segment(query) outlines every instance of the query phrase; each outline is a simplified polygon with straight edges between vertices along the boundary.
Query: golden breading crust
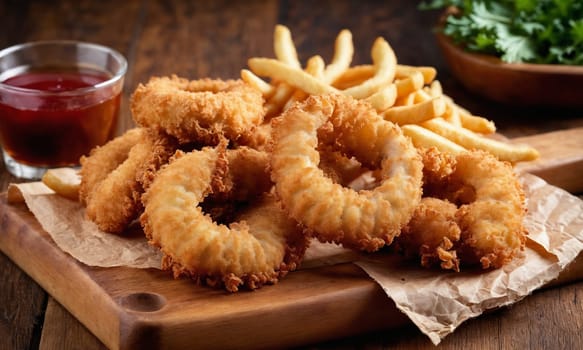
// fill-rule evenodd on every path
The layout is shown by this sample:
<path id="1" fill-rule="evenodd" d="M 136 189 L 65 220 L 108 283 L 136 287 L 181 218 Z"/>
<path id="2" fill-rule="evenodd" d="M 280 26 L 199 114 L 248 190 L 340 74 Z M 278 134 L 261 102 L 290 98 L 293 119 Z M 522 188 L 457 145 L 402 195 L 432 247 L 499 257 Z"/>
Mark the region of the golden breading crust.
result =
<path id="1" fill-rule="evenodd" d="M 384 120 L 365 102 L 343 95 L 321 95 L 309 97 L 306 101 L 294 105 L 274 121 L 271 169 L 276 192 L 290 216 L 304 225 L 321 241 L 331 241 L 362 250 L 374 251 L 391 242 L 400 233 L 401 229 L 410 219 L 421 197 L 422 163 L 417 151 L 396 125 Z M 334 181 L 319 168 L 320 159 L 319 146 L 322 142 L 333 146 L 342 153 L 353 157 L 370 170 L 379 170 L 380 184 L 372 190 L 355 191 Z"/>
<path id="2" fill-rule="evenodd" d="M 217 144 L 219 140 L 223 136 L 233 141 L 250 132 L 256 126 L 262 123 L 264 115 L 263 98 L 260 92 L 241 80 L 202 79 L 193 81 L 175 76 L 169 77 L 152 77 L 148 83 L 139 85 L 133 94 L 131 100 L 131 109 L 135 122 L 139 125 L 161 130 L 177 138 L 180 143 L 197 142 L 208 144 Z"/>
<path id="3" fill-rule="evenodd" d="M 404 229 L 397 241 L 397 246 L 407 254 L 420 255 L 422 265 L 427 267 L 439 263 L 443 269 L 459 270 L 460 265 L 480 264 L 484 268 L 498 268 L 511 261 L 525 246 L 527 232 L 523 225 L 525 212 L 524 193 L 510 163 L 500 161 L 487 152 L 478 150 L 464 152 L 457 155 L 442 153 L 433 148 L 423 150 L 424 174 L 424 196 L 411 221 Z"/>
<path id="4" fill-rule="evenodd" d="M 297 268 L 308 245 L 307 240 L 295 221 L 291 220 L 279 206 L 272 195 L 267 193 L 253 203 L 249 209 L 238 216 L 237 220 L 228 226 L 214 222 L 210 216 L 204 213 L 199 205 L 207 195 L 217 189 L 224 191 L 228 168 L 228 156 L 224 149 L 207 147 L 202 150 L 185 153 L 179 152 L 169 164 L 162 168 L 143 197 L 144 211 L 140 219 L 145 232 L 151 244 L 159 247 L 165 255 L 162 267 L 173 270 L 175 277 L 186 275 L 198 282 L 214 286 L 224 286 L 228 291 L 235 292 L 243 285 L 253 290 L 264 284 L 275 283 L 288 272 Z"/>
<path id="5" fill-rule="evenodd" d="M 81 179 L 79 195 L 81 201 L 86 207 L 86 216 L 92 221 L 104 232 L 121 234 L 142 211 L 141 196 L 150 179 L 160 166 L 166 162 L 175 150 L 164 143 L 155 132 L 141 128 L 136 128 L 113 140 L 101 147 L 94 149 L 88 157 L 82 157 L 80 175 Z"/>

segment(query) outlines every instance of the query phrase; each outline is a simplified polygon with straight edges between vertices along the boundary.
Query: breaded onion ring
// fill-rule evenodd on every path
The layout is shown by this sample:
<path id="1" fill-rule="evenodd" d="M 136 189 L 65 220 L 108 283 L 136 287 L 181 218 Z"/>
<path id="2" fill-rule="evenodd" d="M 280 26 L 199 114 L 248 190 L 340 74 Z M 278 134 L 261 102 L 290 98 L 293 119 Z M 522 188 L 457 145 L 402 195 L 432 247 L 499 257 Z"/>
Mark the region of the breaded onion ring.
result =
<path id="1" fill-rule="evenodd" d="M 253 129 L 252 132 L 247 135 L 243 135 L 238 141 L 241 145 L 243 145 L 259 150 L 266 151 L 271 141 L 272 126 L 270 121 L 265 122 Z"/>
<path id="2" fill-rule="evenodd" d="M 139 128 L 135 128 L 127 131 L 122 135 L 115 138 L 104 145 L 93 148 L 89 155 L 82 156 L 80 160 L 81 166 L 80 173 L 81 181 L 79 191 L 79 199 L 82 204 L 86 204 L 99 183 L 101 182 L 126 159 L 131 148 L 138 143 L 145 133 L 145 129 Z"/>
<path id="3" fill-rule="evenodd" d="M 123 135 L 100 147 L 93 149 L 88 157 L 81 157 L 80 184 L 80 200 L 86 207 L 86 214 L 89 220 L 93 221 L 102 231 L 119 234 L 123 232 L 142 210 L 140 197 L 143 191 L 144 184 L 140 179 L 146 171 L 153 171 L 166 162 L 170 155 L 170 151 L 159 147 L 156 135 L 142 128 L 137 128 L 128 131 Z"/>
<path id="4" fill-rule="evenodd" d="M 227 180 L 231 187 L 229 196 L 229 200 L 239 202 L 252 200 L 271 189 L 273 185 L 268 168 L 269 162 L 269 155 L 267 152 L 259 151 L 245 146 L 241 146 L 234 149 L 227 150 L 227 157 L 229 169 L 227 173 Z"/>
<path id="5" fill-rule="evenodd" d="M 510 163 L 500 161 L 485 151 L 470 151 L 455 155 L 442 153 L 432 148 L 423 152 L 424 174 L 424 196 L 411 221 L 403 230 L 402 234 L 398 239 L 398 245 L 407 254 L 417 254 L 421 256 L 421 264 L 426 267 L 438 263 L 445 269 L 459 270 L 459 265 L 481 264 L 482 268 L 498 268 L 511 261 L 524 247 L 526 239 L 526 232 L 523 223 L 525 213 L 524 194 Z"/>
<path id="6" fill-rule="evenodd" d="M 243 285 L 253 290 L 266 283 L 274 283 L 289 271 L 296 269 L 303 256 L 307 243 L 305 236 L 298 228 L 297 223 L 290 219 L 278 205 L 272 195 L 266 194 L 229 226 L 217 223 L 202 211 L 199 205 L 206 196 L 218 187 L 222 187 L 228 167 L 227 154 L 219 149 L 207 147 L 202 150 L 185 153 L 177 152 L 175 159 L 161 169 L 143 198 L 145 209 L 140 219 L 150 243 L 159 247 L 165 255 L 163 262 L 163 268 L 172 270 L 175 277 L 186 275 L 198 282 L 214 286 L 224 286 L 228 291 L 235 292 Z"/>
<path id="7" fill-rule="evenodd" d="M 418 153 L 408 138 L 403 135 L 397 126 L 384 120 L 365 102 L 341 95 L 311 96 L 302 103 L 297 103 L 274 121 L 272 158 L 271 162 L 272 178 L 275 183 L 276 192 L 290 216 L 307 227 L 322 241 L 340 243 L 347 246 L 368 251 L 374 251 L 391 242 L 409 220 L 421 197 L 422 163 Z M 345 155 L 352 156 L 369 169 L 379 171 L 380 184 L 372 190 L 355 191 L 336 183 L 319 168 L 320 158 L 318 147 L 321 142 L 334 146 Z"/>
<path id="8" fill-rule="evenodd" d="M 136 178 L 140 185 L 143 193 L 146 190 L 152 182 L 160 168 L 168 162 L 170 158 L 175 152 L 181 146 L 175 138 L 168 135 L 163 132 L 157 131 L 152 129 L 148 129 L 148 137 L 151 144 L 150 152 L 150 156 L 147 161 L 136 169 Z"/>
<path id="9" fill-rule="evenodd" d="M 343 156 L 340 152 L 328 149 L 319 149 L 320 157 L 320 161 L 319 166 L 327 177 L 330 177 L 334 182 L 344 186 L 351 187 L 350 184 L 359 177 L 368 170 L 361 165 L 356 159 Z"/>
<path id="10" fill-rule="evenodd" d="M 273 186 L 268 168 L 269 158 L 269 154 L 265 152 L 260 151 L 244 146 L 240 146 L 234 149 L 228 149 L 227 154 L 228 170 L 225 175 L 220 189 L 216 189 L 206 197 L 201 204 L 201 208 L 213 218 L 216 222 L 231 222 L 235 219 L 240 208 L 252 204 L 256 200 L 264 193 L 269 191 Z"/>
<path id="11" fill-rule="evenodd" d="M 525 246 L 527 232 L 523 224 L 525 213 L 525 198 L 522 188 L 510 163 L 500 161 L 488 152 L 482 151 L 475 151 L 459 154 L 456 158 L 456 168 L 451 177 L 451 182 L 456 183 L 460 182 L 471 187 L 472 191 L 461 191 L 463 197 L 468 198 L 468 193 L 474 193 L 474 200 L 469 199 L 469 203 L 461 205 L 456 213 L 456 220 L 461 230 L 461 245 L 458 252 L 462 260 L 471 263 L 480 263 L 484 269 L 492 267 L 498 268 L 511 261 Z"/>
<path id="12" fill-rule="evenodd" d="M 131 97 L 131 109 L 134 119 L 138 125 L 160 129 L 177 138 L 180 143 L 199 142 L 206 144 L 217 144 L 222 135 L 231 140 L 236 140 L 262 122 L 264 114 L 263 99 L 261 93 L 241 80 L 204 79 L 191 81 L 175 76 L 169 77 L 152 77 L 146 85 L 140 84 Z"/>
<path id="13" fill-rule="evenodd" d="M 400 250 L 411 256 L 419 256 L 422 267 L 430 267 L 438 264 L 443 269 L 448 269 L 459 271 L 459 258 L 454 247 L 460 239 L 461 231 L 455 220 L 455 215 L 457 211 L 457 206 L 449 201 L 431 197 L 424 197 L 415 211 L 412 219 L 403 229 L 401 234 L 397 239 L 396 244 Z"/>

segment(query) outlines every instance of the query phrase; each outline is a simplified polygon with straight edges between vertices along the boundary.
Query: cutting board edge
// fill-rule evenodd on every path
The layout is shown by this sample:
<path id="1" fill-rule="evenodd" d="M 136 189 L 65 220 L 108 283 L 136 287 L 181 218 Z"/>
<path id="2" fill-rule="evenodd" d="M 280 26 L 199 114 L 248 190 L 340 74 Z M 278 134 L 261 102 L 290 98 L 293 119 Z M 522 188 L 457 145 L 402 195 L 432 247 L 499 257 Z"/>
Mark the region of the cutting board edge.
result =
<path id="1" fill-rule="evenodd" d="M 514 144 L 526 144 L 538 150 L 540 154 L 539 158 L 535 160 L 516 164 L 516 172 L 529 173 L 541 177 L 550 184 L 564 189 L 572 193 L 583 193 L 583 182 L 578 174 L 583 173 L 583 127 L 574 128 L 558 130 L 545 133 L 521 137 L 513 138 L 508 141 Z"/>
<path id="2" fill-rule="evenodd" d="M 117 348 L 120 342 L 119 307 L 109 299 L 104 297 L 107 293 L 94 281 L 90 277 L 78 261 L 59 249 L 46 232 L 44 232 L 32 214 L 28 217 L 22 214 L 29 211 L 24 207 L 19 211 L 10 209 L 14 207 L 6 203 L 6 196 L 4 192 L 0 199 L 0 212 L 4 212 L 0 219 L 0 225 L 3 231 L 0 237 L 0 250 L 25 272 L 49 294 L 82 323 L 109 348 Z M 83 306 L 85 302 L 91 303 L 95 307 L 94 301 L 99 301 L 99 309 L 107 311 L 104 315 L 109 315 L 107 322 L 96 323 L 82 311 L 90 309 Z M 32 219 L 37 226 L 38 237 L 27 231 L 27 225 Z M 35 264 L 29 258 L 29 254 L 36 254 L 38 260 Z M 31 249 L 26 251 L 17 249 L 18 243 Z M 53 266 L 54 261 L 49 261 L 50 257 L 57 259 L 57 267 Z M 75 280 L 71 284 L 69 278 L 71 274 L 75 274 Z M 75 299 L 70 297 L 71 291 L 80 297 Z M 67 277 L 58 273 L 63 271 L 67 271 Z M 30 244 L 33 240 L 38 241 L 34 244 Z M 61 252 L 55 255 L 53 251 Z"/>
<path id="3" fill-rule="evenodd" d="M 288 305 L 288 310 L 278 309 L 270 313 L 238 315 L 232 318 L 217 318 L 206 321 L 184 322 L 177 326 L 171 324 L 167 325 L 149 321 L 146 317 L 138 317 L 127 324 L 132 325 L 131 334 L 122 335 L 121 350 L 150 347 L 155 344 L 154 348 L 181 348 L 185 347 L 211 349 L 245 349 L 291 347 L 313 344 L 338 338 L 358 335 L 363 333 L 384 330 L 412 324 L 410 320 L 396 308 L 393 302 L 388 300 L 380 288 L 368 287 L 357 291 L 352 299 L 347 297 L 344 301 L 354 301 L 361 304 L 360 312 L 356 315 L 352 313 L 336 318 L 331 323 L 325 315 L 321 321 L 316 313 L 301 305 Z M 319 309 L 329 309 L 338 306 L 338 302 L 328 299 L 327 303 L 320 303 Z M 388 320 L 384 317 L 394 315 Z"/>

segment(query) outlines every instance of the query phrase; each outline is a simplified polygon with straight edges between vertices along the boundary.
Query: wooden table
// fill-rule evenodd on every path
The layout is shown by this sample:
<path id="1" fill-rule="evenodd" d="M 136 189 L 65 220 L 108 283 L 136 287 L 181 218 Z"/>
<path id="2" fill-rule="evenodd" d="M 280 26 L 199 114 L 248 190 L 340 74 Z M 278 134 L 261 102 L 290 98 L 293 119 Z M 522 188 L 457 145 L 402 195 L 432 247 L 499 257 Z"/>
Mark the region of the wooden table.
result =
<path id="1" fill-rule="evenodd" d="M 0 47 L 41 39 L 71 39 L 95 42 L 113 47 L 125 55 L 130 63 L 126 80 L 120 132 L 133 125 L 128 106 L 128 98 L 138 83 L 146 81 L 150 76 L 176 74 L 193 79 L 203 77 L 237 78 L 248 57 L 257 56 L 273 57 L 273 27 L 279 23 L 290 27 L 302 62 L 317 52 L 327 61 L 332 56 L 334 38 L 342 28 L 351 29 L 355 43 L 355 63 L 370 63 L 370 47 L 377 36 L 385 36 L 396 52 L 400 63 L 415 65 L 429 65 L 438 68 L 438 77 L 447 93 L 463 106 L 478 114 L 494 120 L 502 134 L 513 137 L 583 126 L 583 110 L 572 110 L 521 108 L 498 105 L 469 94 L 451 76 L 441 57 L 432 33 L 432 27 L 439 14 L 434 12 L 420 12 L 413 1 L 230 1 L 215 1 L 209 2 L 149 0 L 135 1 L 91 0 L 30 2 L 5 0 L 0 2 Z M 512 307 L 492 312 L 467 322 L 441 343 L 440 348 L 568 349 L 579 348 L 583 345 L 583 281 L 537 292 Z M 0 349 L 67 349 L 71 348 L 100 349 L 105 346 L 11 261 L 0 253 Z M 434 348 L 430 341 L 412 325 L 402 329 L 374 333 L 346 339 L 339 333 L 337 339 L 324 344 L 314 344 L 310 348 Z M 2 164 L 0 168 L 0 186 L 3 191 L 10 182 L 19 181 L 6 172 Z"/>

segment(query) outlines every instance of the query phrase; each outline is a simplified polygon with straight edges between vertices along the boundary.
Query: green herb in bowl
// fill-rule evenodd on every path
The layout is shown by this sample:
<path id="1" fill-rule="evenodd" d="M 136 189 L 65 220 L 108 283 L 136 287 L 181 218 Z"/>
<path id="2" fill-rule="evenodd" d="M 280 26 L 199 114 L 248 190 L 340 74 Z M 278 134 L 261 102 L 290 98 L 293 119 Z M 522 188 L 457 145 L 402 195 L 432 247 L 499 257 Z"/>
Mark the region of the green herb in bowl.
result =
<path id="1" fill-rule="evenodd" d="M 420 3 L 420 9 L 447 9 L 442 29 L 444 34 L 451 38 L 454 42 L 470 51 L 493 55 L 508 63 L 529 63 L 575 65 L 583 65 L 583 0 L 433 0 Z"/>

